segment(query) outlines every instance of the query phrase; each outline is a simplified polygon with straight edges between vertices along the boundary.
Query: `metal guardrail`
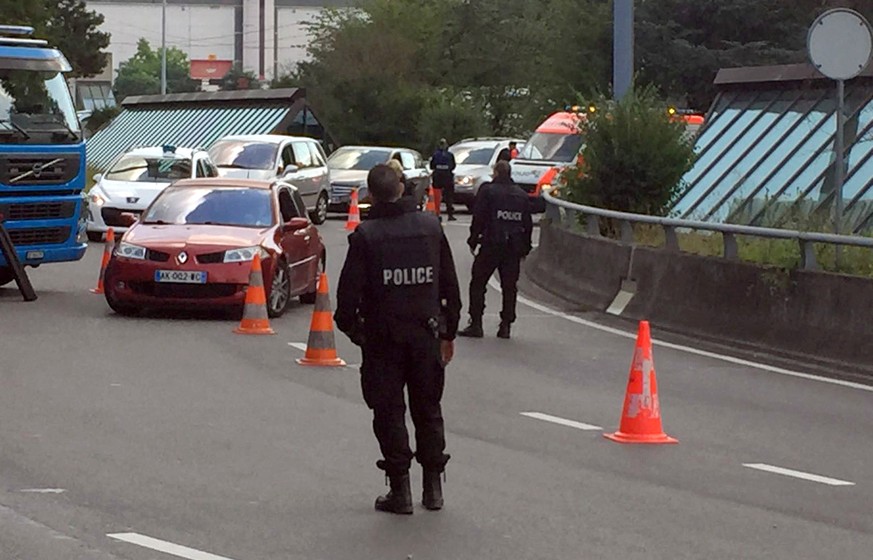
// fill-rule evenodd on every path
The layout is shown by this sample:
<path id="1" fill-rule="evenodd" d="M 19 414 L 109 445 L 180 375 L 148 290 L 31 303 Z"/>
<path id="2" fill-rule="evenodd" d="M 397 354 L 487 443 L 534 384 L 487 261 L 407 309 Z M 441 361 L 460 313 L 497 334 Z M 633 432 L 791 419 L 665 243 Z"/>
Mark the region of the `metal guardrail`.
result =
<path id="1" fill-rule="evenodd" d="M 593 237 L 601 237 L 600 218 L 616 220 L 620 225 L 620 239 L 623 243 L 634 244 L 633 224 L 656 225 L 662 227 L 665 235 L 665 250 L 680 252 L 677 230 L 686 229 L 720 233 L 723 237 L 724 250 L 722 255 L 727 259 L 739 259 L 739 253 L 736 236 L 747 236 L 771 239 L 782 239 L 795 241 L 799 244 L 801 257 L 801 267 L 810 271 L 818 268 L 814 248 L 815 244 L 826 244 L 840 246 L 862 247 L 873 249 L 873 238 L 770 228 L 687 220 L 628 213 L 581 205 L 559 199 L 544 190 L 543 197 L 546 202 L 546 217 L 565 228 L 578 223 L 577 216 L 585 216 L 586 234 Z"/>

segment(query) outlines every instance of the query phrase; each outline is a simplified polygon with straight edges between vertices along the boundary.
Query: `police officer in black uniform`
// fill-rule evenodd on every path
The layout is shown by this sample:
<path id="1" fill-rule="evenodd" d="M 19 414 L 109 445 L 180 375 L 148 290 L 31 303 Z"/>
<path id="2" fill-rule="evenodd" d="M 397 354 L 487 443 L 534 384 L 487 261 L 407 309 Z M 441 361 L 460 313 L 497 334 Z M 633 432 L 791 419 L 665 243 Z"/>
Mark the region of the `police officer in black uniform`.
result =
<path id="1" fill-rule="evenodd" d="M 512 182 L 509 162 L 499 160 L 494 167 L 493 181 L 480 186 L 474 207 L 474 214 L 468 244 L 475 255 L 470 286 L 469 325 L 457 334 L 462 336 L 479 338 L 483 337 L 482 318 L 485 306 L 486 284 L 495 270 L 499 271 L 503 300 L 500 325 L 497 336 L 506 339 L 510 338 L 510 328 L 516 317 L 517 282 L 520 274 L 520 261 L 530 252 L 533 227 L 528 194 Z M 481 246 L 477 254 L 476 249 Z"/>
<path id="2" fill-rule="evenodd" d="M 438 148 L 433 154 L 430 161 L 430 167 L 433 172 L 432 180 L 434 188 L 441 191 L 445 203 L 448 216 L 448 221 L 455 221 L 453 201 L 454 189 L 454 172 L 456 165 L 454 156 L 448 149 L 448 144 L 446 139 L 441 139 Z"/>
<path id="3" fill-rule="evenodd" d="M 450 456 L 445 453 L 444 429 L 440 403 L 444 384 L 444 369 L 452 357 L 461 308 L 459 287 L 450 247 L 439 222 L 433 215 L 418 212 L 416 206 L 400 199 L 404 188 L 393 169 L 386 165 L 377 165 L 368 174 L 368 187 L 374 202 L 368 217 L 349 237 L 350 246 L 338 285 L 336 326 L 362 349 L 361 383 L 364 399 L 373 412 L 373 428 L 383 456 L 376 466 L 385 471 L 390 482 L 390 493 L 376 499 L 376 510 L 400 514 L 411 514 L 413 510 L 409 471 L 413 456 L 423 466 L 423 506 L 434 511 L 443 506 L 440 477 Z M 410 450 L 405 420 L 404 386 L 408 390 L 410 412 L 415 428 L 416 452 Z"/>

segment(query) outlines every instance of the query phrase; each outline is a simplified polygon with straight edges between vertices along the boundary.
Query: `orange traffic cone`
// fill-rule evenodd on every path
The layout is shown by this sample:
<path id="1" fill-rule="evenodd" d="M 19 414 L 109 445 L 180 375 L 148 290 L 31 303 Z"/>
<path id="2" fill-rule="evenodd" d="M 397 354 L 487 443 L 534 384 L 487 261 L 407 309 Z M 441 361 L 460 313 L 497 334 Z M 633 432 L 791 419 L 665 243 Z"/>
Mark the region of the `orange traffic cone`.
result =
<path id="1" fill-rule="evenodd" d="M 427 200 L 425 211 L 429 213 L 437 214 L 434 197 L 434 191 L 433 187 L 428 187 Z"/>
<path id="2" fill-rule="evenodd" d="M 305 356 L 296 362 L 302 365 L 307 366 L 324 366 L 341 367 L 347 364 L 337 356 L 327 277 L 326 273 L 322 273 L 319 279 L 315 307 L 312 316 L 309 336 Z"/>
<path id="3" fill-rule="evenodd" d="M 276 334 L 270 326 L 267 311 L 262 269 L 260 255 L 256 254 L 252 262 L 249 283 L 246 296 L 243 315 L 239 327 L 233 330 L 236 334 L 269 335 Z"/>
<path id="4" fill-rule="evenodd" d="M 442 189 L 432 188 L 433 198 L 433 210 L 436 216 L 440 217 L 441 213 L 441 199 Z"/>
<path id="5" fill-rule="evenodd" d="M 360 224 L 360 213 L 358 205 L 358 189 L 353 189 L 351 195 L 350 207 L 348 215 L 348 219 L 346 224 L 345 229 L 349 231 L 354 231 Z"/>
<path id="6" fill-rule="evenodd" d="M 106 240 L 104 246 L 104 250 L 102 258 L 101 268 L 98 279 L 97 286 L 89 291 L 95 294 L 104 294 L 104 277 L 106 268 L 110 260 L 112 252 L 114 248 L 115 242 L 114 230 L 109 228 L 106 235 Z"/>
<path id="7" fill-rule="evenodd" d="M 604 437 L 620 443 L 645 443 L 654 444 L 679 443 L 676 439 L 668 436 L 663 432 L 655 369 L 653 359 L 649 322 L 640 321 L 634 356 L 632 362 L 619 431 L 611 434 L 604 434 Z"/>

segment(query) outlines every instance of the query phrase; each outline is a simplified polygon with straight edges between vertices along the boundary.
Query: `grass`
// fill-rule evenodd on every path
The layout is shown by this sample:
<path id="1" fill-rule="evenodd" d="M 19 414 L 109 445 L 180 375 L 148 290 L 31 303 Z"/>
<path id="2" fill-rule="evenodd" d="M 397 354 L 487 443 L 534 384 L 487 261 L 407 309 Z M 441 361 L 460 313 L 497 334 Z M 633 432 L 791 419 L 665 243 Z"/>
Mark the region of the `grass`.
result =
<path id="1" fill-rule="evenodd" d="M 786 269 L 800 268 L 801 263 L 800 243 L 790 240 L 771 239 L 748 236 L 737 236 L 737 242 L 739 257 L 742 261 L 768 266 Z M 873 250 L 861 247 L 842 247 L 841 267 L 836 267 L 836 249 L 834 245 L 816 244 L 814 249 L 819 270 L 866 277 L 873 277 Z M 724 256 L 724 242 L 721 234 L 712 232 L 686 232 L 676 232 L 680 248 L 683 252 L 703 256 Z M 662 247 L 666 244 L 664 230 L 659 226 L 636 224 L 634 228 L 635 243 L 650 247 Z M 580 225 L 577 230 L 584 232 L 584 226 Z"/>

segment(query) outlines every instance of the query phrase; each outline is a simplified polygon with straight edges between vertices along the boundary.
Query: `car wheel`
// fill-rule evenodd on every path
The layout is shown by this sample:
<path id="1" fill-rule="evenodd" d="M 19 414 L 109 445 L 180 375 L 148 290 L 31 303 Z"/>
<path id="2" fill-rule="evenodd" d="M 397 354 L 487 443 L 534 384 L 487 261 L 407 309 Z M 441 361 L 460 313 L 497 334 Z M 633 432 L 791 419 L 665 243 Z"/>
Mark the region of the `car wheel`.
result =
<path id="1" fill-rule="evenodd" d="M 0 286 L 3 286 L 13 281 L 14 279 L 14 275 L 12 269 L 4 267 L 0 269 Z"/>
<path id="2" fill-rule="evenodd" d="M 286 262 L 279 260 L 274 268 L 272 277 L 270 293 L 267 304 L 268 316 L 272 318 L 280 317 L 286 310 L 290 302 L 291 296 L 291 291 L 290 270 Z"/>
<path id="3" fill-rule="evenodd" d="M 101 232 L 97 232 L 89 231 L 87 233 L 87 237 L 89 241 L 94 242 L 101 242 L 103 239 L 103 235 L 105 235 Z"/>
<path id="4" fill-rule="evenodd" d="M 323 192 L 318 197 L 315 208 L 311 213 L 310 218 L 314 224 L 319 225 L 323 224 L 327 220 L 328 206 L 329 202 L 327 193 Z"/>
<path id="5" fill-rule="evenodd" d="M 313 291 L 305 293 L 300 295 L 299 299 L 302 304 L 310 305 L 315 303 L 317 298 L 317 279 L 313 286 Z M 319 268 L 319 275 L 326 270 L 326 252 L 323 252 L 321 256 Z"/>

